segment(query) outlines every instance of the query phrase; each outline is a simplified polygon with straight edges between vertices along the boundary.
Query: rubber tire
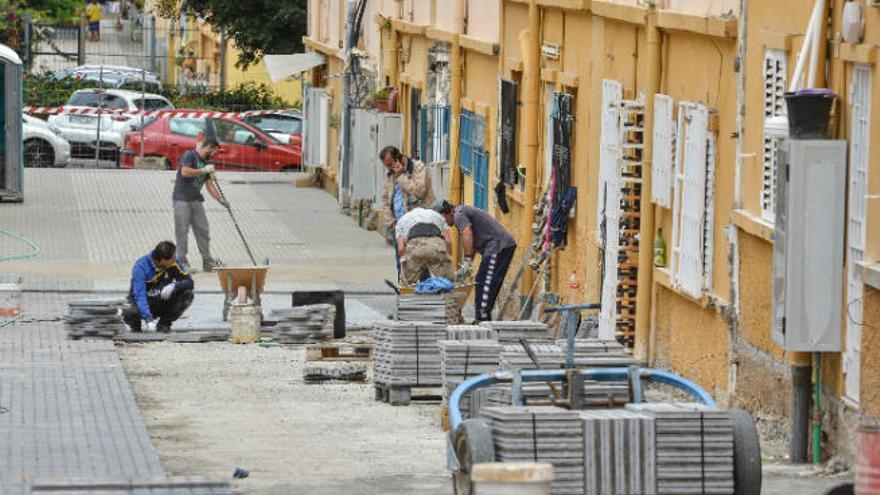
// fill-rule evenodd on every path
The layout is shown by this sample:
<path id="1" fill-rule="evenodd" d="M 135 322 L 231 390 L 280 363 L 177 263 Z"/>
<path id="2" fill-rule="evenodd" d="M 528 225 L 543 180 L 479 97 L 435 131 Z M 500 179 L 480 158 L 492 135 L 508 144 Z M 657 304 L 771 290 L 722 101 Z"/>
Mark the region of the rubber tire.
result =
<path id="1" fill-rule="evenodd" d="M 24 142 L 24 163 L 30 167 L 35 168 L 50 168 L 55 166 L 55 153 L 51 144 L 43 139 L 37 138 L 32 138 Z M 32 150 L 39 147 L 43 157 L 42 161 L 35 163 L 30 162 L 28 159 L 29 148 Z"/>
<path id="2" fill-rule="evenodd" d="M 747 411 L 740 409 L 733 409 L 728 411 L 733 425 L 734 449 L 734 495 L 760 495 L 762 483 L 762 466 L 760 442 L 754 420 Z"/>
<path id="3" fill-rule="evenodd" d="M 468 419 L 460 423 L 454 434 L 453 445 L 460 465 L 459 471 L 453 474 L 453 487 L 455 495 L 474 495 L 474 488 L 470 480 L 470 473 L 473 465 L 486 462 L 495 462 L 495 452 L 491 429 L 487 421 L 480 419 Z"/>

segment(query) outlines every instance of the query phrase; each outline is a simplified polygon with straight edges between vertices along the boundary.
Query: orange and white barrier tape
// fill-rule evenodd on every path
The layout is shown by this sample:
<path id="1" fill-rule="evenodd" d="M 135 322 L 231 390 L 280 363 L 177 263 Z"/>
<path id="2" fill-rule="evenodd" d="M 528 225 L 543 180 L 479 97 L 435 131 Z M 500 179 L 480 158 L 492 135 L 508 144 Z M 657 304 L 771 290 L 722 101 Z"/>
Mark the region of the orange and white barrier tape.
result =
<path id="1" fill-rule="evenodd" d="M 72 115 L 124 115 L 137 117 L 182 118 L 234 118 L 239 119 L 254 116 L 280 113 L 288 110 L 255 110 L 240 112 L 192 111 L 186 111 L 171 109 L 148 111 L 120 109 L 102 109 L 91 107 L 70 106 L 52 107 L 24 106 L 23 113 L 42 115 L 59 115 L 63 114 Z"/>

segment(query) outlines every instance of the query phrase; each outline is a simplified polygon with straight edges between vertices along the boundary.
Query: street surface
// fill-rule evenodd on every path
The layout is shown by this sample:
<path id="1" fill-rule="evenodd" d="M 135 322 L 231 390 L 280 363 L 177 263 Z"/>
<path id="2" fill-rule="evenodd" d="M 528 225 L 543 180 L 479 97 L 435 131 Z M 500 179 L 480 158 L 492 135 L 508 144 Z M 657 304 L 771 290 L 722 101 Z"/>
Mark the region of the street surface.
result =
<path id="1" fill-rule="evenodd" d="M 253 345 L 156 343 L 120 345 L 66 339 L 61 320 L 69 299 L 124 295 L 132 262 L 162 239 L 173 239 L 171 204 L 172 172 L 128 170 L 27 169 L 24 204 L 0 204 L 0 229 L 29 238 L 40 250 L 35 258 L 0 263 L 0 282 L 21 279 L 25 288 L 23 321 L 0 328 L 0 493 L 26 493 L 27 481 L 36 479 L 133 478 L 191 475 L 227 478 L 237 493 L 382 494 L 451 494 L 445 466 L 445 436 L 439 426 L 439 408 L 433 403 L 394 408 L 374 401 L 372 384 L 304 384 L 302 378 L 304 350 L 296 346 L 266 348 Z M 255 255 L 270 262 L 266 307 L 287 304 L 290 290 L 301 288 L 341 288 L 347 291 L 348 322 L 360 327 L 387 317 L 395 302 L 381 280 L 394 277 L 393 253 L 376 232 L 366 232 L 340 210 L 334 198 L 319 190 L 292 186 L 293 174 L 220 173 L 223 187 Z M 250 264 L 227 213 L 211 199 L 207 200 L 214 254 L 231 266 Z M 820 494 L 837 479 L 809 477 L 809 470 L 768 466 L 763 494 Z M 216 275 L 197 273 L 197 301 L 179 328 L 218 323 L 221 301 Z M 25 254 L 32 250 L 22 242 L 0 234 L 0 255 Z M 249 479 L 230 480 L 236 466 L 251 470 Z M 201 266 L 197 252 L 190 259 Z"/>

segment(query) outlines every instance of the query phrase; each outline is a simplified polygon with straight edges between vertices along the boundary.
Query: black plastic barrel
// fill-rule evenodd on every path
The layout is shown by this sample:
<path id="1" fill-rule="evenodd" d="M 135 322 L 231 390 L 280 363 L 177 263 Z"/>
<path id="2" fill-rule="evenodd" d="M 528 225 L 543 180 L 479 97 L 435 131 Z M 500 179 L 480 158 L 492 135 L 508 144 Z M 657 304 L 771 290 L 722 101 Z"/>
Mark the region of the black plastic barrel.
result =
<path id="1" fill-rule="evenodd" d="M 827 139 L 830 119 L 831 108 L 836 95 L 828 90 L 820 90 L 806 89 L 796 93 L 790 92 L 784 93 L 788 112 L 789 134 L 792 139 L 804 140 L 811 139 Z"/>

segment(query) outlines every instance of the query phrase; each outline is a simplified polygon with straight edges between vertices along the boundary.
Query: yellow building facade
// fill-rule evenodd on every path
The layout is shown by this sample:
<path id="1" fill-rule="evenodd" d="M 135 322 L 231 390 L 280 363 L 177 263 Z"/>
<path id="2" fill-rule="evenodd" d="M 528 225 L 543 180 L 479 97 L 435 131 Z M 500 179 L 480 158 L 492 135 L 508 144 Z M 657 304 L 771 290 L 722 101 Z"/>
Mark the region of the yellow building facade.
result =
<path id="1" fill-rule="evenodd" d="M 600 334 L 623 340 L 642 363 L 675 371 L 699 383 L 724 406 L 747 408 L 766 427 L 787 433 L 792 365 L 810 364 L 810 355 L 786 352 L 771 337 L 774 209 L 773 158 L 764 124 L 786 112 L 780 96 L 791 83 L 814 1 L 669 0 L 647 3 L 634 0 L 401 0 L 370 1 L 371 38 L 361 44 L 378 67 L 377 84 L 397 88 L 405 154 L 435 157 L 417 136 L 425 125 L 423 108 L 445 107 L 449 117 L 447 163 L 449 200 L 483 207 L 512 232 L 520 247 L 508 277 L 512 277 L 531 239 L 530 221 L 533 202 L 548 192 L 577 187 L 577 201 L 568 217 L 568 241 L 528 283 L 566 303 L 601 302 Z M 866 26 L 861 40 L 844 42 L 843 0 L 827 1 L 827 23 L 819 56 L 819 82 L 839 95 L 832 120 L 834 136 L 850 143 L 848 224 L 844 293 L 840 293 L 842 352 L 822 352 L 823 426 L 832 452 L 851 453 L 854 426 L 880 418 L 880 343 L 873 326 L 880 325 L 880 231 L 872 221 L 880 214 L 876 193 L 880 188 L 880 125 L 868 125 L 880 119 L 880 9 L 859 1 Z M 328 65 L 311 72 L 311 84 L 328 87 L 334 115 L 342 108 L 341 81 L 328 76 L 343 71 L 341 43 L 345 22 L 344 1 L 311 0 L 309 47 L 328 56 Z M 510 210 L 503 214 L 493 189 L 501 181 Z M 655 260 L 655 245 L 660 231 L 666 246 L 664 260 Z M 853 163 L 853 145 L 868 153 L 865 164 Z M 338 149 L 338 133 L 331 130 L 331 150 Z M 448 81 L 449 87 L 436 90 L 439 76 Z M 328 170 L 332 177 L 338 160 L 331 156 Z M 529 194 L 527 181 L 535 181 L 534 199 Z M 855 103 L 853 87 L 861 90 Z"/>

